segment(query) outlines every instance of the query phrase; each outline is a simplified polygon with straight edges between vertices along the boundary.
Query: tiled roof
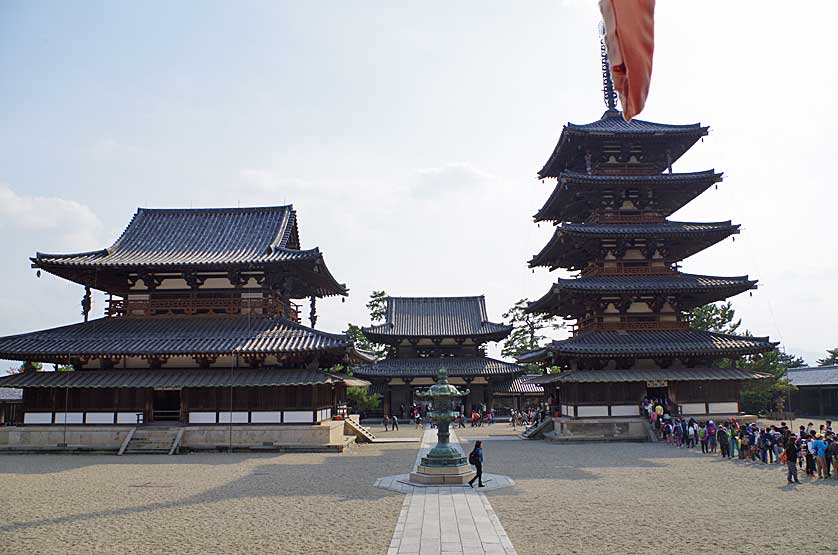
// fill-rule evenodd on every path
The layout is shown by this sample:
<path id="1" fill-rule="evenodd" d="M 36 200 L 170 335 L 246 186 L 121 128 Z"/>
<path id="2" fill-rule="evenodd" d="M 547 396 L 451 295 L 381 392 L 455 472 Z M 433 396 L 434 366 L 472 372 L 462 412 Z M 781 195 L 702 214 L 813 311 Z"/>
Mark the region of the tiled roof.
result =
<path id="1" fill-rule="evenodd" d="M 719 277 L 680 273 L 667 275 L 597 276 L 585 276 L 574 279 L 558 279 L 556 286 L 560 289 L 609 292 L 620 291 L 637 291 L 644 292 L 671 291 L 684 292 L 701 291 L 717 288 L 749 288 L 756 284 L 756 280 L 749 280 L 747 276 L 731 277 Z"/>
<path id="2" fill-rule="evenodd" d="M 22 391 L 19 389 L 4 387 L 0 387 L 0 402 L 5 401 L 22 401 Z"/>
<path id="3" fill-rule="evenodd" d="M 371 340 L 404 337 L 481 337 L 487 340 L 501 340 L 511 331 L 511 326 L 489 322 L 483 296 L 472 296 L 468 297 L 387 297 L 385 324 L 364 328 L 364 332 Z"/>
<path id="4" fill-rule="evenodd" d="M 659 275 L 598 275 L 584 276 L 573 279 L 559 279 L 544 296 L 528 305 L 528 312 L 545 312 L 565 314 L 586 295 L 597 295 L 623 293 L 636 294 L 652 294 L 659 293 L 677 295 L 682 309 L 698 306 L 730 297 L 756 287 L 757 280 L 749 280 L 747 276 L 733 277 L 718 277 L 679 273 Z"/>
<path id="5" fill-rule="evenodd" d="M 280 318 L 171 317 L 148 318 L 103 318 L 77 324 L 0 338 L 0 358 L 13 360 L 52 361 L 73 357 L 165 355 L 172 356 L 180 355 L 273 354 L 344 350 L 350 344 L 345 335 L 324 333 Z"/>
<path id="6" fill-rule="evenodd" d="M 567 171 L 561 173 L 552 193 L 543 206 L 534 217 L 534 221 L 585 221 L 589 217 L 593 207 L 599 207 L 599 198 L 606 193 L 613 194 L 629 187 L 642 191 L 653 190 L 656 200 L 656 209 L 666 216 L 679 209 L 706 190 L 713 184 L 722 180 L 722 173 L 718 173 L 713 170 L 706 171 L 685 173 L 665 173 L 650 175 L 606 175 L 590 174 Z"/>
<path id="7" fill-rule="evenodd" d="M 691 368 L 679 369 L 615 370 L 587 370 L 567 371 L 548 375 L 549 379 L 543 380 L 539 383 L 580 383 L 603 382 L 628 382 L 665 380 L 672 381 L 735 380 L 755 379 L 769 377 L 768 374 L 758 373 L 740 369 L 700 368 L 689 369 Z"/>
<path id="8" fill-rule="evenodd" d="M 705 223 L 666 221 L 659 223 L 620 224 L 602 224 L 568 223 L 563 224 L 560 229 L 569 234 L 583 234 L 604 235 L 608 236 L 629 235 L 633 237 L 648 236 L 659 237 L 673 235 L 700 234 L 738 229 L 740 225 L 735 225 L 730 220 L 721 222 L 709 222 Z"/>
<path id="9" fill-rule="evenodd" d="M 0 378 L 0 385 L 22 388 L 39 387 L 84 388 L 141 388 L 164 387 L 232 387 L 310 385 L 336 383 L 343 381 L 340 377 L 317 370 L 282 369 L 266 367 L 258 369 L 171 369 L 93 370 L 49 372 L 26 372 Z"/>
<path id="10" fill-rule="evenodd" d="M 579 147 L 585 143 L 601 143 L 614 140 L 629 139 L 655 144 L 658 150 L 665 149 L 669 151 L 669 161 L 674 162 L 701 137 L 707 134 L 709 127 L 703 127 L 699 124 L 675 125 L 661 124 L 635 119 L 630 122 L 624 120 L 621 113 L 615 110 L 609 110 L 604 113 L 601 119 L 587 124 L 578 124 L 568 123 L 564 128 L 555 149 L 542 169 L 538 172 L 540 177 L 557 177 L 569 167 L 579 166 L 579 156 L 584 154 L 584 150 Z M 665 162 L 658 169 L 665 169 Z"/>
<path id="11" fill-rule="evenodd" d="M 526 375 L 521 375 L 509 380 L 492 383 L 492 391 L 496 394 L 536 394 L 540 395 L 544 393 L 544 389 L 540 386 L 533 383 L 528 380 Z"/>
<path id="12" fill-rule="evenodd" d="M 190 264 L 237 264 L 300 260 L 320 256 L 317 249 L 306 251 L 288 248 L 289 239 L 296 233 L 296 213 L 290 205 L 254 208 L 187 209 L 139 209 L 119 239 L 109 248 L 93 252 L 72 254 L 53 254 L 37 253 L 36 260 L 45 263 L 107 267 L 144 265 L 163 266 Z"/>
<path id="13" fill-rule="evenodd" d="M 770 351 L 778 345 L 769 341 L 767 337 L 738 336 L 695 330 L 678 330 L 676 331 L 642 331 L 632 332 L 610 331 L 598 331 L 579 334 L 566 340 L 556 341 L 539 350 L 524 354 L 518 357 L 519 362 L 530 362 L 546 360 L 553 356 L 557 358 L 588 357 L 592 358 L 631 357 L 643 358 L 663 356 L 687 356 L 730 357 Z"/>
<path id="14" fill-rule="evenodd" d="M 838 366 L 826 366 L 822 367 L 813 367 L 788 369 L 788 376 L 790 383 L 796 386 L 838 385 Z"/>
<path id="15" fill-rule="evenodd" d="M 708 127 L 702 127 L 699 123 L 691 124 L 662 124 L 636 119 L 626 122 L 620 111 L 610 110 L 604 113 L 601 119 L 585 124 L 579 124 L 567 123 L 566 130 L 586 133 L 593 132 L 654 135 L 667 134 L 693 134 L 706 135 Z"/>
<path id="16" fill-rule="evenodd" d="M 247 264 L 262 265 L 308 261 L 316 266 L 315 271 L 323 275 L 327 285 L 321 285 L 322 294 L 346 294 L 346 287 L 334 281 L 326 268 L 319 249 L 300 250 L 296 214 L 291 205 L 283 206 L 244 208 L 192 209 L 138 209 L 128 226 L 112 246 L 102 250 L 71 254 L 57 254 L 37 253 L 32 261 L 36 266 L 66 278 L 67 270 L 96 269 L 124 269 L 140 267 L 171 270 L 186 267 L 215 267 L 238 266 Z"/>
<path id="17" fill-rule="evenodd" d="M 485 357 L 443 357 L 441 358 L 396 358 L 386 359 L 371 365 L 360 365 L 353 368 L 353 373 L 360 376 L 367 377 L 385 376 L 390 377 L 435 377 L 439 368 L 445 368 L 450 376 L 485 376 L 523 373 L 526 369 L 516 364 L 501 361 Z"/>
<path id="18" fill-rule="evenodd" d="M 545 247 L 529 261 L 529 267 L 548 266 L 552 269 L 559 267 L 571 267 L 591 258 L 591 254 L 579 246 L 586 243 L 590 252 L 599 253 L 601 240 L 605 238 L 658 239 L 667 241 L 668 260 L 674 261 L 681 260 L 714 244 L 733 234 L 738 234 L 740 225 L 732 225 L 731 221 L 703 223 L 665 221 L 660 223 L 617 224 L 565 223 L 559 226 Z"/>

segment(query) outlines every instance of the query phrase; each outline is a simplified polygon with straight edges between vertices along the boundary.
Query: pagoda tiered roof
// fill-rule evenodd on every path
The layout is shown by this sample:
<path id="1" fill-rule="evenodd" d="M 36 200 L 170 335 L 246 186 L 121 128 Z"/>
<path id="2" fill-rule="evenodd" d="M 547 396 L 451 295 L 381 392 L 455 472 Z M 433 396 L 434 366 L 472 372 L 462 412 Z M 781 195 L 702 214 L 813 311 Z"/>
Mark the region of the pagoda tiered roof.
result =
<path id="1" fill-rule="evenodd" d="M 511 331 L 512 326 L 490 322 L 487 315 L 484 295 L 463 297 L 388 297 L 386 302 L 385 323 L 363 329 L 364 333 L 372 342 L 390 343 L 405 338 L 471 338 L 478 342 L 503 340 Z"/>
<path id="2" fill-rule="evenodd" d="M 32 260 L 33 266 L 78 283 L 117 294 L 123 294 L 129 273 L 142 271 L 153 272 L 175 272 L 187 270 L 211 270 L 228 271 L 235 268 L 254 270 L 286 267 L 294 269 L 294 273 L 309 284 L 305 291 L 299 290 L 293 297 L 347 295 L 346 285 L 337 282 L 328 270 L 319 249 L 300 250 L 296 212 L 291 205 L 248 208 L 177 209 L 138 209 L 128 226 L 112 246 L 101 250 L 70 254 L 37 253 Z"/>
<path id="3" fill-rule="evenodd" d="M 607 238 L 643 239 L 647 241 L 666 240 L 667 262 L 676 262 L 684 259 L 721 241 L 731 235 L 739 233 L 740 226 L 729 221 L 700 223 L 666 221 L 655 223 L 603 224 L 591 223 L 567 223 L 561 224 L 545 247 L 527 263 L 532 267 L 546 266 L 552 270 L 557 268 L 582 269 L 588 261 L 601 255 L 601 240 Z"/>
<path id="4" fill-rule="evenodd" d="M 699 124 L 674 125 L 662 124 L 635 119 L 627 123 L 623 118 L 622 113 L 616 110 L 607 110 L 599 120 L 586 124 L 578 124 L 568 123 L 563 129 L 559 140 L 552 154 L 544 166 L 538 173 L 540 178 L 557 177 L 565 170 L 586 171 L 585 155 L 591 146 L 601 146 L 606 142 L 616 140 L 629 140 L 645 144 L 659 151 L 669 151 L 668 158 L 651 161 L 660 172 L 682 155 L 697 141 L 708 132 L 708 127 L 703 127 Z"/>
<path id="5" fill-rule="evenodd" d="M 366 378 L 381 377 L 397 378 L 406 377 L 435 377 L 440 368 L 445 368 L 450 376 L 460 377 L 514 375 L 527 371 L 523 366 L 486 357 L 426 357 L 404 358 L 389 358 L 372 364 L 353 367 L 353 374 Z"/>
<path id="6" fill-rule="evenodd" d="M 576 317 L 585 313 L 585 301 L 593 296 L 636 295 L 656 295 L 677 296 L 680 310 L 688 310 L 692 308 L 728 298 L 748 290 L 756 288 L 757 280 L 750 280 L 748 276 L 730 277 L 719 277 L 677 273 L 654 275 L 588 275 L 573 279 L 559 279 L 543 297 L 529 304 L 528 312 L 543 312 Z"/>
<path id="7" fill-rule="evenodd" d="M 534 217 L 534 221 L 565 221 L 582 222 L 588 220 L 594 211 L 602 207 L 601 200 L 606 193 L 619 197 L 619 191 L 630 188 L 643 192 L 653 191 L 655 196 L 654 210 L 663 217 L 668 216 L 684 206 L 714 184 L 722 180 L 722 174 L 711 170 L 699 172 L 685 173 L 665 173 L 650 175 L 597 175 L 568 171 L 562 172 L 554 189 L 547 201 Z"/>
<path id="8" fill-rule="evenodd" d="M 127 356 L 152 357 L 219 355 L 283 355 L 299 353 L 344 353 L 351 343 L 346 336 L 318 331 L 284 319 L 259 317 L 239 318 L 193 316 L 189 317 L 104 318 L 76 324 L 0 338 L 0 359 L 66 363 L 74 359 Z"/>
<path id="9" fill-rule="evenodd" d="M 769 377 L 769 375 L 742 369 L 730 368 L 667 368 L 663 369 L 603 370 L 584 370 L 566 371 L 541 376 L 537 376 L 537 381 L 531 383 L 543 384 L 552 383 L 592 383 L 662 381 L 709 381 L 755 379 Z"/>
<path id="10" fill-rule="evenodd" d="M 633 358 L 688 357 L 726 358 L 755 354 L 774 350 L 777 344 L 769 341 L 768 337 L 741 336 L 694 330 L 675 330 L 671 331 L 598 331 L 582 333 L 565 340 L 555 341 L 541 349 L 527 353 L 518 357 L 518 361 L 524 363 L 553 360 L 557 363 L 566 363 L 579 358 Z"/>

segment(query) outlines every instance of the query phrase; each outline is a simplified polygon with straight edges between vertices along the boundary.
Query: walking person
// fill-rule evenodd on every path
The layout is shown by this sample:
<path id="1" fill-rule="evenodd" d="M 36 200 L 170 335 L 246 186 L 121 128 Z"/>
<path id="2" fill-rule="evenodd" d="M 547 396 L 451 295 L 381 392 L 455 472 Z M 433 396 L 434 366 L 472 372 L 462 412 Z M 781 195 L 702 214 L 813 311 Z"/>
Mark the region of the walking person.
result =
<path id="1" fill-rule="evenodd" d="M 391 417 L 391 431 L 399 430 L 398 420 L 398 416 L 394 414 Z"/>
<path id="2" fill-rule="evenodd" d="M 825 461 L 827 446 L 826 442 L 824 441 L 821 433 L 817 433 L 815 436 L 815 440 L 812 442 L 811 447 L 815 459 L 817 470 L 817 479 L 825 479 L 827 478 L 826 474 Z"/>
<path id="3" fill-rule="evenodd" d="M 722 458 L 730 458 L 730 445 L 728 431 L 726 425 L 722 424 L 717 431 L 717 436 Z"/>
<path id="4" fill-rule="evenodd" d="M 740 452 L 739 445 L 738 433 L 735 426 L 735 422 L 731 424 L 729 431 L 729 458 L 738 457 Z"/>
<path id="5" fill-rule="evenodd" d="M 482 481 L 482 475 L 483 455 L 482 442 L 481 440 L 477 440 L 468 458 L 469 463 L 475 466 L 476 475 L 468 482 L 469 486 L 473 488 L 473 483 L 476 479 L 478 482 L 478 487 L 485 487 Z"/>
<path id="6" fill-rule="evenodd" d="M 794 435 L 789 434 L 785 444 L 785 452 L 787 468 L 788 468 L 787 479 L 788 483 L 794 483 L 799 484 L 797 462 L 799 451 L 797 441 Z"/>
<path id="7" fill-rule="evenodd" d="M 385 433 L 387 430 L 388 432 L 388 427 L 390 423 L 390 419 L 387 415 L 386 412 L 383 417 L 383 424 Z"/>
<path id="8" fill-rule="evenodd" d="M 838 439 L 833 435 L 833 440 L 828 449 L 827 450 L 827 456 L 831 458 L 832 462 L 832 475 L 833 479 L 838 480 Z"/>

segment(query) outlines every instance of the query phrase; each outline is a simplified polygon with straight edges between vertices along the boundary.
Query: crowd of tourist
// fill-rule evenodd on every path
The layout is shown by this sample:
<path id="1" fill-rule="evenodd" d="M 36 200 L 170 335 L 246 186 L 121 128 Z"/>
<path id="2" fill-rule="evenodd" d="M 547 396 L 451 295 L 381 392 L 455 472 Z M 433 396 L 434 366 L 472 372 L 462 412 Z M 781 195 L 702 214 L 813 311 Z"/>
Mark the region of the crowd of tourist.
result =
<path id="1" fill-rule="evenodd" d="M 642 403 L 643 410 L 661 440 L 677 448 L 691 449 L 700 447 L 702 453 L 719 455 L 723 458 L 742 460 L 753 463 L 787 465 L 787 483 L 800 483 L 799 471 L 811 478 L 838 480 L 838 437 L 832 429 L 832 422 L 828 420 L 816 429 L 811 421 L 807 426 L 801 425 L 796 432 L 785 423 L 761 427 L 754 423 L 739 423 L 736 418 L 717 423 L 712 420 L 697 421 L 693 418 L 672 417 L 669 409 L 670 403 L 664 399 L 647 399 Z"/>
<path id="2" fill-rule="evenodd" d="M 546 409 L 540 408 L 530 407 L 522 412 L 514 409 L 512 411 L 510 423 L 513 429 L 517 429 L 518 426 L 523 426 L 525 429 L 539 424 L 546 418 L 547 414 Z"/>
<path id="3" fill-rule="evenodd" d="M 435 425 L 429 413 L 433 410 L 430 404 L 421 404 L 413 403 L 410 407 L 400 406 L 399 411 L 394 411 L 389 415 L 385 413 L 383 419 L 384 432 L 390 429 L 394 431 L 399 429 L 399 422 L 409 420 L 413 421 L 416 429 L 429 427 L 434 429 Z M 488 408 L 484 405 L 474 405 L 469 414 L 463 406 L 454 408 L 459 415 L 453 421 L 453 425 L 460 428 L 465 428 L 469 422 L 472 428 L 495 423 L 495 412 L 493 408 Z"/>

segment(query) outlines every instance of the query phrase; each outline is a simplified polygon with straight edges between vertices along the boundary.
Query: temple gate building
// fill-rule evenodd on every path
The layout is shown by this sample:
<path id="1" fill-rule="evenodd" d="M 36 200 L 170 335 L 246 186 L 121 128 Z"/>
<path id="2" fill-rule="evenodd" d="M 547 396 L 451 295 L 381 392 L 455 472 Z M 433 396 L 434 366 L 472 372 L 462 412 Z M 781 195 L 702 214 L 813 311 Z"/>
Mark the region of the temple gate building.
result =
<path id="1" fill-rule="evenodd" d="M 73 367 L 73 371 L 41 372 L 27 371 L 0 379 L 0 386 L 24 389 L 20 425 L 128 425 L 159 423 L 190 425 L 313 425 L 330 421 L 338 403 L 344 399 L 345 379 L 322 370 L 351 359 L 351 345 L 344 335 L 316 331 L 316 298 L 347 294 L 347 288 L 331 275 L 318 248 L 301 250 L 296 212 L 291 206 L 209 209 L 139 209 L 119 239 L 108 249 L 76 254 L 36 254 L 31 266 L 84 286 L 83 323 L 0 338 L 0 358 Z M 89 319 L 92 289 L 108 294 L 104 318 Z M 309 300 L 308 326 L 301 324 L 300 299 Z"/>
<path id="2" fill-rule="evenodd" d="M 559 279 L 544 296 L 529 305 L 529 310 L 575 320 L 571 337 L 519 357 L 519 361 L 560 367 L 562 371 L 532 380 L 544 385 L 562 419 L 636 417 L 643 397 L 670 398 L 685 416 L 739 414 L 740 385 L 758 375 L 735 367 L 736 358 L 776 348 L 767 338 L 727 335 L 690 329 L 686 311 L 756 288 L 756 281 L 745 276 L 721 277 L 680 273 L 680 261 L 739 232 L 739 226 L 728 221 L 705 223 L 672 221 L 669 216 L 723 178 L 713 170 L 690 173 L 673 173 L 673 164 L 709 130 L 700 124 L 668 125 L 636 120 L 627 123 L 615 108 L 613 94 L 607 94 L 609 108 L 597 122 L 565 125 L 554 151 L 538 176 L 557 180 L 554 190 L 534 220 L 549 221 L 558 226 L 548 244 L 530 260 L 529 267 L 563 268 L 577 274 L 571 279 Z M 732 361 L 731 368 L 718 367 L 723 359 Z"/>
<path id="3" fill-rule="evenodd" d="M 382 395 L 384 413 L 400 415 L 401 407 L 409 409 L 415 400 L 415 392 L 432 384 L 439 369 L 443 366 L 448 372 L 449 382 L 462 388 L 468 388 L 471 392 L 462 402 L 467 412 L 474 408 L 521 409 L 530 403 L 536 404 L 543 394 L 542 388 L 525 382 L 523 375 L 527 369 L 521 366 L 487 357 L 484 345 L 490 341 L 501 341 L 509 335 L 513 327 L 488 321 L 484 296 L 464 297 L 387 297 L 385 323 L 362 329 L 369 341 L 387 345 L 387 355 L 383 360 L 353 368 L 353 374 L 372 382 L 371 390 Z"/>

